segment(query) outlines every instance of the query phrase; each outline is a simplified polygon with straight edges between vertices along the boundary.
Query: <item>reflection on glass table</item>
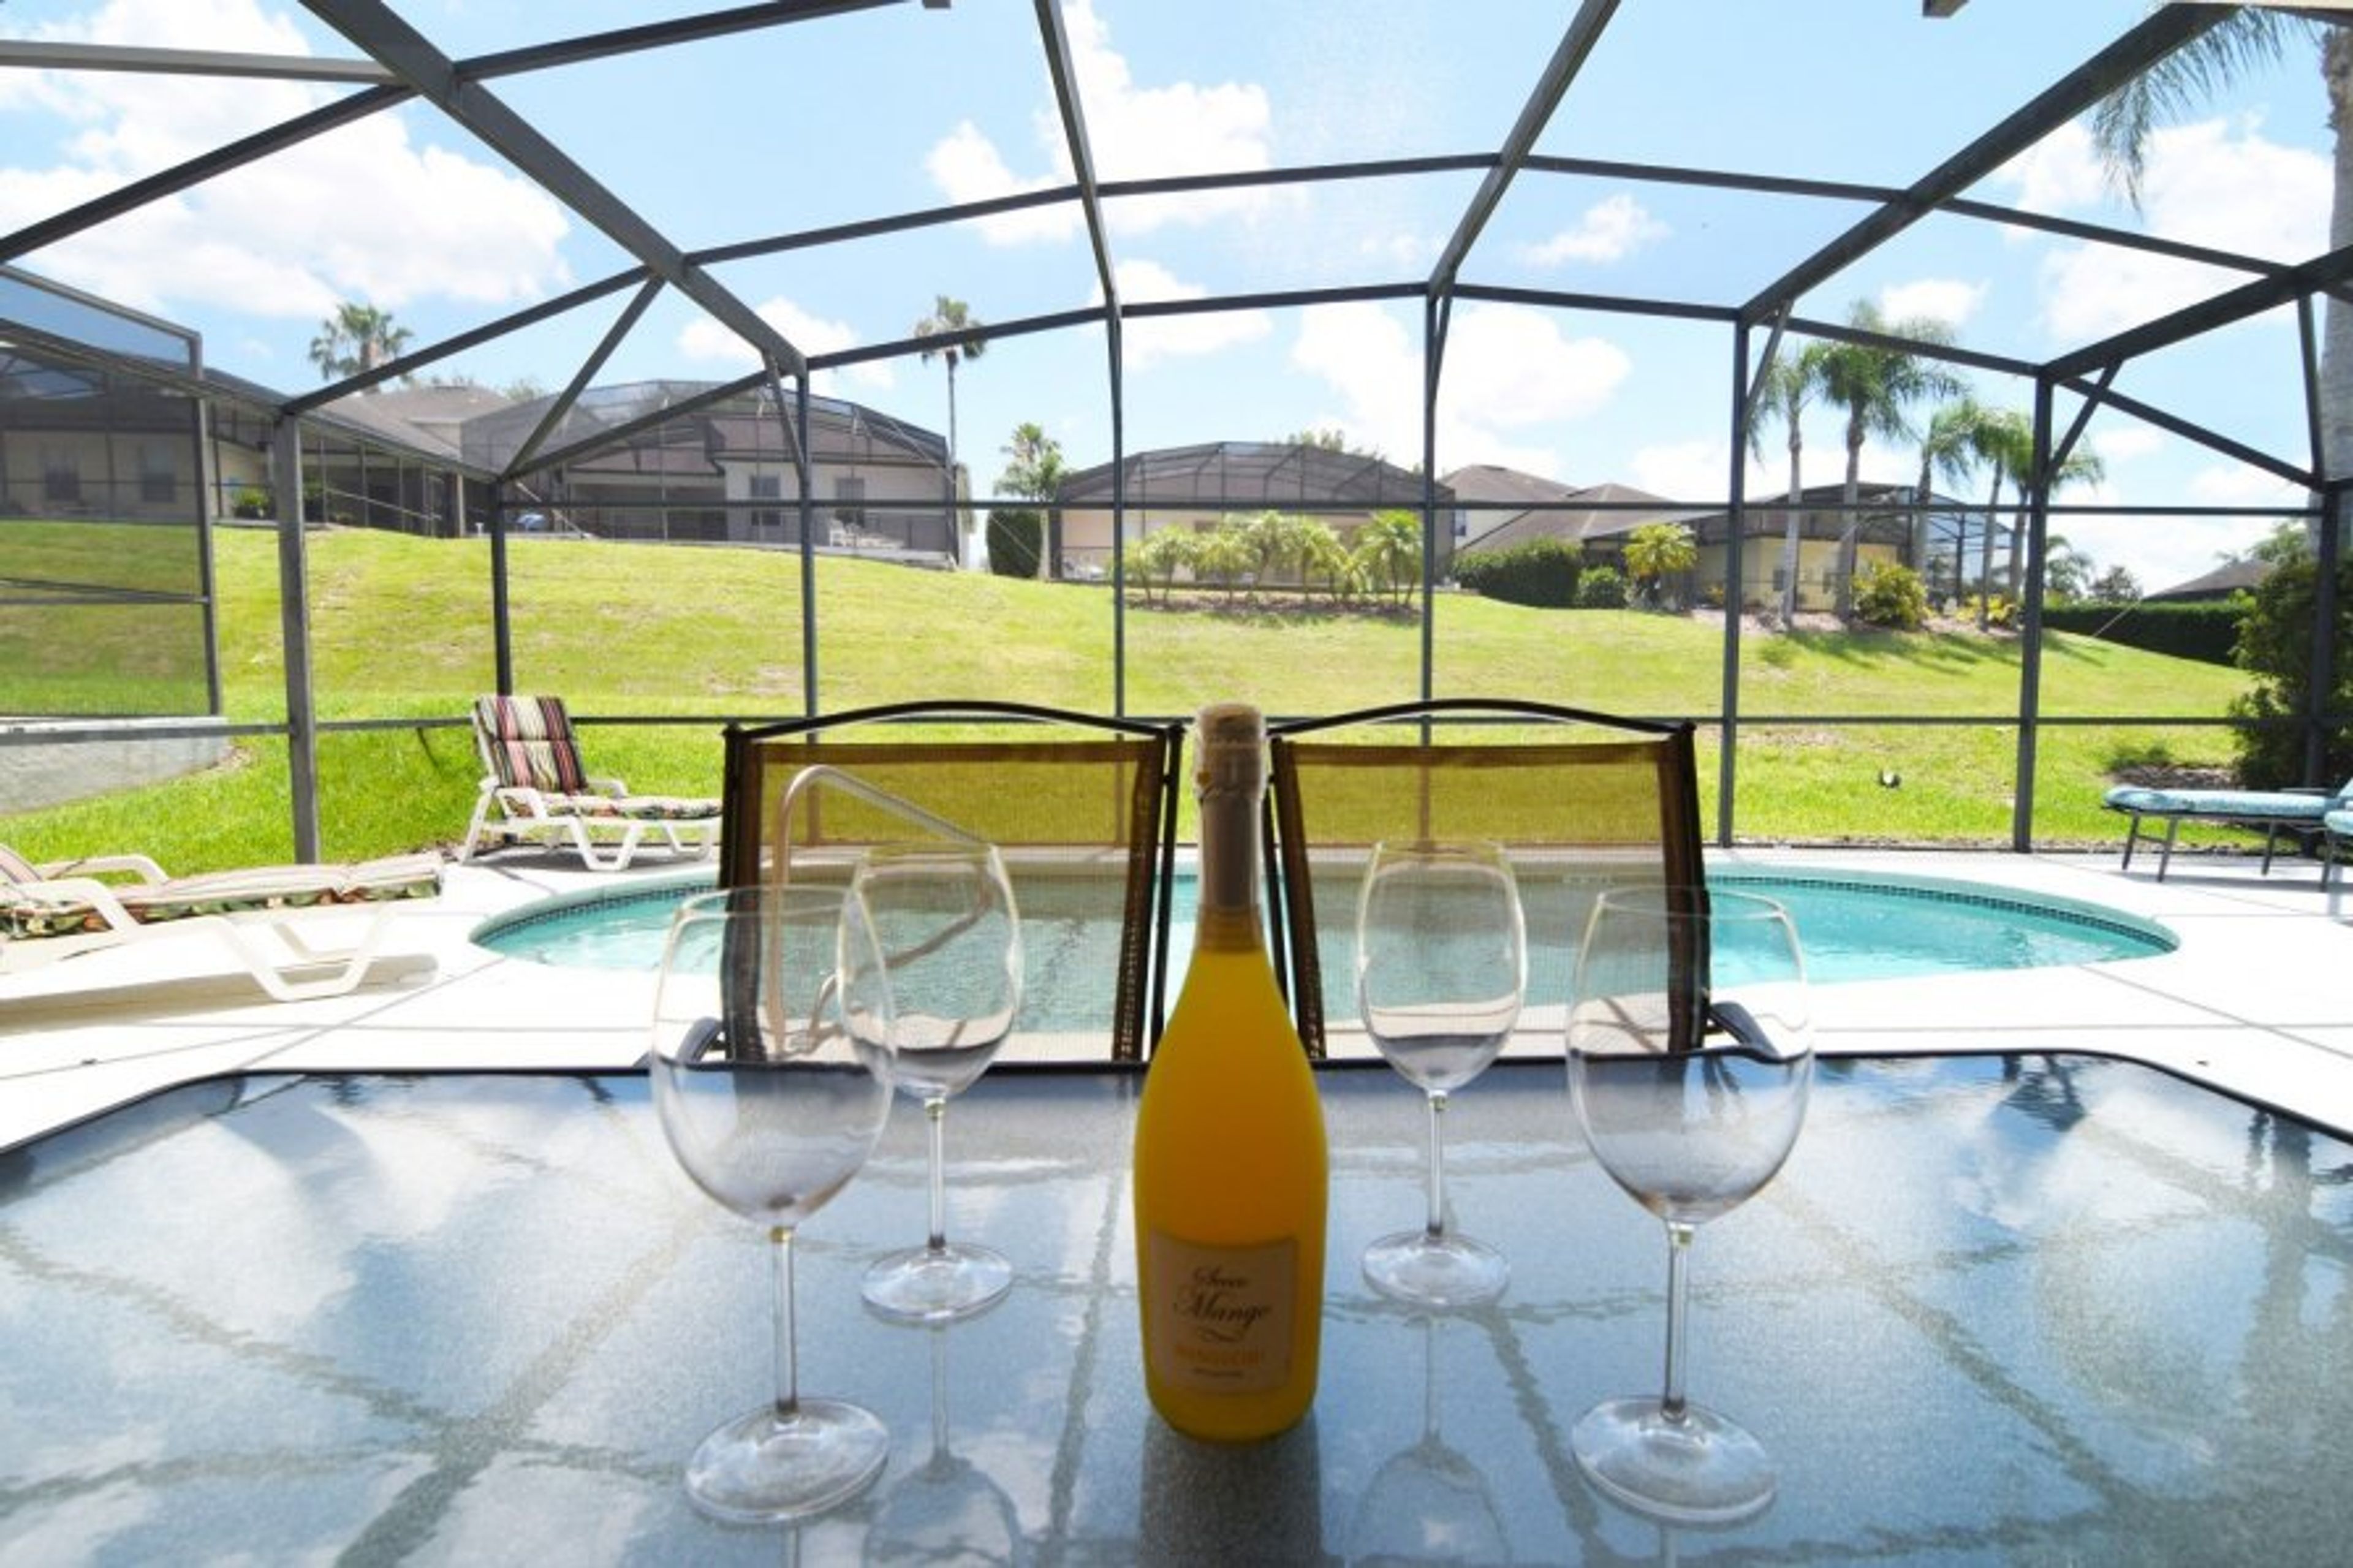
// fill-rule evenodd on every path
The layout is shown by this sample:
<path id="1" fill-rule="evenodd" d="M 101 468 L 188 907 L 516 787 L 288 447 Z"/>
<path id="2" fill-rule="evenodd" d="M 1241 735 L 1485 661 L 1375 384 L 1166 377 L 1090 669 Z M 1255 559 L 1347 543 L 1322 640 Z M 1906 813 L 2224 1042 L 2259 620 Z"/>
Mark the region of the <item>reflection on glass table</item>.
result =
<path id="1" fill-rule="evenodd" d="M 893 1434 L 888 1468 L 867 1492 L 797 1526 L 727 1527 L 690 1506 L 676 1468 L 769 1349 L 763 1239 L 691 1189 L 664 1145 L 642 1076 L 553 1074 L 228 1078 L 197 1084 L 0 1155 L 0 1560 L 512 1560 L 563 1554 L 611 1563 L 854 1561 L 890 1543 L 898 1489 L 945 1452 L 1003 1495 L 965 1515 L 970 1548 L 1039 1561 L 1188 1560 L 1241 1541 L 1345 1561 L 1388 1462 L 1436 1430 L 1493 1500 L 1506 1557 L 1518 1562 L 2329 1562 L 2353 1531 L 2339 1450 L 2353 1408 L 2353 1143 L 2134 1065 L 2078 1057 L 1820 1061 L 1806 1134 L 1775 1182 L 1712 1227 L 1693 1309 L 1740 1333 L 1694 1342 L 1693 1378 L 1764 1442 L 1780 1471 L 1771 1509 L 1725 1530 L 1662 1532 L 1591 1488 L 1566 1445 L 1576 1415 L 1656 1368 L 1662 1307 L 1656 1226 L 1582 1152 L 1556 1062 L 1496 1063 L 1451 1114 L 1448 1177 L 1516 1267 L 1507 1299 L 1449 1314 L 1430 1352 L 1422 1319 L 1364 1285 L 1355 1255 L 1421 1196 L 1425 1151 L 1385 1065 L 1321 1071 L 1335 1169 L 1324 1377 L 1313 1421 L 1267 1448 L 1210 1449 L 1166 1433 L 1141 1395 L 1124 1178 L 1137 1079 L 1124 1071 L 994 1068 L 961 1101 L 957 1192 L 985 1212 L 1024 1282 L 994 1311 L 933 1333 L 876 1319 L 858 1297 L 863 1268 L 900 1242 L 923 1181 L 923 1126 L 898 1118 L 870 1167 L 798 1241 L 804 1380 L 876 1410 Z"/>

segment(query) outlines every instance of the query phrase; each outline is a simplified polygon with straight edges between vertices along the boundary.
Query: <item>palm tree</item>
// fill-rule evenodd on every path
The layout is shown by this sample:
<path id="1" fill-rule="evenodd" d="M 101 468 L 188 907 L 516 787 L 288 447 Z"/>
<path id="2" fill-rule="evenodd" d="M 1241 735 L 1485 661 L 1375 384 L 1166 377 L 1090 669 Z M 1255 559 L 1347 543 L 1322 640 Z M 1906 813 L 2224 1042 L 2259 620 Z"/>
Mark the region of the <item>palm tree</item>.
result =
<path id="1" fill-rule="evenodd" d="M 1000 493 L 1044 503 L 1053 502 L 1067 469 L 1060 446 L 1035 422 L 1024 422 L 1015 427 L 1009 443 L 1001 449 L 1009 462 L 996 482 Z M 1054 575 L 1051 567 L 1060 530 L 1057 513 L 1043 508 L 1029 514 L 1037 517 L 1040 541 L 1035 574 L 1041 581 Z"/>
<path id="2" fill-rule="evenodd" d="M 1352 552 L 1372 589 L 1392 592 L 1400 603 L 1408 602 L 1419 582 L 1422 564 L 1422 530 L 1419 517 L 1409 511 L 1393 509 L 1378 511 L 1354 535 Z"/>
<path id="3" fill-rule="evenodd" d="M 956 373 L 961 361 L 981 357 L 985 350 L 984 324 L 972 315 L 965 301 L 937 294 L 933 312 L 917 322 L 912 331 L 917 340 L 948 339 L 935 346 L 925 346 L 918 352 L 921 363 L 928 363 L 935 355 L 945 360 L 949 406 L 949 481 L 952 502 L 956 489 L 957 459 Z M 966 521 L 959 509 L 959 534 L 967 531 Z"/>
<path id="4" fill-rule="evenodd" d="M 319 368 L 324 380 L 338 380 L 372 371 L 397 357 L 413 336 L 409 330 L 395 325 L 391 312 L 348 300 L 338 305 L 334 314 L 323 321 L 309 349 L 309 357 Z"/>
<path id="5" fill-rule="evenodd" d="M 1927 511 L 1934 481 L 1939 479 L 1956 487 L 1967 483 L 1983 461 L 1983 431 L 1993 412 L 1966 395 L 1936 410 L 1922 438 L 1919 476 L 1915 497 L 1915 510 L 1914 566 L 1926 578 L 1930 563 Z M 1963 577 L 1960 540 L 1957 540 L 1952 583 L 1957 594 Z"/>
<path id="6" fill-rule="evenodd" d="M 1630 531 L 1621 553 L 1628 574 L 1637 583 L 1641 598 L 1655 608 L 1662 605 L 1666 579 L 1691 571 L 1697 562 L 1697 546 L 1691 530 L 1683 524 L 1669 521 L 1649 521 L 1638 525 Z"/>
<path id="7" fill-rule="evenodd" d="M 2137 206 L 2149 140 L 2159 123 L 2189 111 L 2243 72 L 2277 61 L 2305 40 L 2316 44 L 2334 139 L 2332 202 L 2328 242 L 2332 252 L 2353 244 L 2353 25 L 2331 24 L 2251 6 L 2240 10 L 2117 89 L 2094 110 L 2092 133 L 2111 178 Z M 2353 308 L 2340 293 L 2323 292 L 2324 328 L 2319 380 L 2324 459 L 2331 478 L 2353 471 Z M 2353 522 L 2353 498 L 2348 498 L 2337 510 L 2340 531 Z"/>
<path id="8" fill-rule="evenodd" d="M 1921 401 L 1959 395 L 1963 383 L 1936 362 L 1882 343 L 1832 342 L 1823 345 L 1816 365 L 1816 380 L 1825 398 L 1847 410 L 1846 463 L 1838 565 L 1838 613 L 1843 617 L 1851 613 L 1859 513 L 1860 468 L 1862 448 L 1869 437 L 1907 441 L 1914 438 L 1909 410 Z M 1849 323 L 1861 331 L 1939 345 L 1951 342 L 1951 329 L 1941 321 L 1924 317 L 1889 322 L 1874 304 L 1863 300 L 1852 306 Z"/>
<path id="9" fill-rule="evenodd" d="M 1981 631 L 1989 627 L 1995 515 L 2003 481 L 2010 481 L 2015 500 L 2022 502 L 2033 476 L 2035 444 L 2031 419 L 2018 410 L 1989 411 L 1971 444 L 1974 454 L 1994 472 L 1982 542 L 1977 621 Z M 2046 497 L 2073 483 L 2094 483 L 2105 478 L 2105 465 L 2095 454 L 2079 448 L 2050 473 Z M 2009 585 L 2010 597 L 2016 598 L 2022 562 L 2023 526 L 2012 526 Z"/>
<path id="10" fill-rule="evenodd" d="M 1788 359 L 1777 354 L 1765 367 L 1760 384 L 1759 413 L 1778 422 L 1785 430 L 1789 461 L 1787 517 L 1782 555 L 1780 618 L 1785 627 L 1795 620 L 1803 507 L 1801 481 L 1802 415 L 1819 384 L 1818 366 L 1825 345 L 1814 344 Z M 1751 449 L 1761 459 L 1763 418 L 1752 422 L 1748 432 Z"/>

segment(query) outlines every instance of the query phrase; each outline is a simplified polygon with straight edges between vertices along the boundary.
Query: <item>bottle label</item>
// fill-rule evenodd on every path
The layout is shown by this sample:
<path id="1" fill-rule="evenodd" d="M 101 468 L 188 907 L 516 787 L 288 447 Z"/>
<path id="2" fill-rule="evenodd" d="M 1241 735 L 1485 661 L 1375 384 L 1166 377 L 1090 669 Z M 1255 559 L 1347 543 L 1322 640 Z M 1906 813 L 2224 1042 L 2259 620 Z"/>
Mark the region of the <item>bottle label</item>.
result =
<path id="1" fill-rule="evenodd" d="M 1147 1237 L 1155 1298 L 1145 1303 L 1151 1342 L 1161 1348 L 1155 1370 L 1170 1384 L 1204 1393 L 1256 1394 L 1281 1387 L 1290 1370 L 1297 1243 L 1290 1238 L 1242 1247 L 1195 1244 L 1155 1230 Z"/>

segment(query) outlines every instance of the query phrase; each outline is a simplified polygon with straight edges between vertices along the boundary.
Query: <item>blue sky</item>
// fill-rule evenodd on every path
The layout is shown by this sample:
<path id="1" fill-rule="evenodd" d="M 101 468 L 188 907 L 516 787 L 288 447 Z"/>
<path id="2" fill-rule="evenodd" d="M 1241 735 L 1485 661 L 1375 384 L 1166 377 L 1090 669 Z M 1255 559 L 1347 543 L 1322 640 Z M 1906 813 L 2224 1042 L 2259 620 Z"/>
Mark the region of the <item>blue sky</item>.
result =
<path id="1" fill-rule="evenodd" d="M 533 117 L 600 181 L 690 249 L 1058 184 L 1068 175 L 1028 0 L 958 0 L 944 12 L 910 5 L 496 81 L 491 89 Z M 622 252 L 429 110 L 382 114 L 25 258 L 30 268 L 199 329 L 213 363 L 290 391 L 316 384 L 306 345 L 338 300 L 367 300 L 430 341 L 621 269 Z M 1924 20 L 1913 0 L 1628 0 L 1537 146 L 1544 153 L 1902 185 L 1925 173 L 2137 19 L 2142 0 L 1974 0 L 1953 20 Z M 1573 7 L 1556 0 L 1066 0 L 1063 13 L 1104 178 L 1487 151 L 1502 141 Z M 1727 331 L 1712 325 L 1466 302 L 1454 314 L 1440 405 L 1438 468 L 1496 461 L 1580 485 L 1613 479 L 1682 499 L 1721 496 L 1728 477 Z M 1408 302 L 1242 312 L 1129 325 L 1126 441 L 1132 448 L 1330 427 L 1405 463 L 1419 459 L 1420 310 Z M 1972 193 L 1985 199 L 2291 261 L 2326 249 L 2330 139 L 2309 48 L 2158 136 L 2137 214 L 2105 185 L 2079 128 L 2061 132 Z M 1533 174 L 1517 182 L 1463 268 L 1470 282 L 1720 303 L 1745 300 L 1862 215 L 1856 206 Z M 1475 174 L 1440 174 L 1114 204 L 1111 244 L 1127 301 L 1422 279 L 1477 183 Z M 1807 297 L 1800 313 L 1839 319 L 1855 300 L 1944 320 L 1971 346 L 2038 360 L 2238 280 L 2105 247 L 1936 217 Z M 1061 207 L 726 265 L 716 275 L 808 352 L 900 339 L 943 291 L 992 322 L 1088 305 L 1098 285 L 1078 213 Z M 311 84 L 0 71 L 0 222 L 12 227 L 327 100 L 334 90 Z M 1013 425 L 1036 420 L 1082 465 L 1110 455 L 1103 335 L 1086 331 L 998 340 L 959 377 L 960 453 L 985 491 Z M 2291 311 L 2127 368 L 2119 388 L 2293 460 L 2303 454 Z M 355 52 L 298 7 L 260 0 L 4 0 L 0 36 L 336 56 Z M 2109 478 L 2064 498 L 2109 504 L 2285 505 L 2303 499 L 2260 473 L 2138 422 L 2103 413 L 2089 430 Z M 401 0 L 398 10 L 459 58 L 710 8 L 681 0 Z M 2198 573 L 2271 524 L 2073 518 L 2060 526 L 2080 549 L 2158 587 Z M 733 378 L 752 363 L 733 337 L 672 296 L 648 312 L 604 377 Z M 619 309 L 622 295 L 437 367 L 491 382 L 560 385 Z M 944 372 L 908 358 L 828 375 L 819 388 L 944 431 Z M 1807 424 L 1807 482 L 1834 481 L 1843 463 L 1834 415 Z M 1865 452 L 1867 478 L 1910 479 L 1917 456 L 1900 446 Z M 1787 480 L 1778 437 L 1749 482 L 1761 494 Z M 1986 377 L 1978 396 L 2024 407 L 2031 388 Z"/>

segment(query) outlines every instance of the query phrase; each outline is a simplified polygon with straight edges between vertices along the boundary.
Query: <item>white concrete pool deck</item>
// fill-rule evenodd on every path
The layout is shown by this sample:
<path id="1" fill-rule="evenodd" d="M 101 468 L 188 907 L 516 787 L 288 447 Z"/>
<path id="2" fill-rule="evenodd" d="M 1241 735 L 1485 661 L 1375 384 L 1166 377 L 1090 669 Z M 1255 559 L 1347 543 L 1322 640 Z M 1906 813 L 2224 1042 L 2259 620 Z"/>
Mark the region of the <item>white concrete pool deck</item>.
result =
<path id="1" fill-rule="evenodd" d="M 443 897 L 401 910 L 369 984 L 343 998 L 273 1003 L 204 939 L 143 942 L 0 977 L 0 1149 L 182 1080 L 237 1070 L 627 1068 L 641 1057 L 652 982 L 647 974 L 551 968 L 477 949 L 468 936 L 487 916 L 548 895 L 673 877 L 696 868 L 654 857 L 627 874 L 586 874 L 562 859 L 515 852 L 449 869 Z M 2179 857 L 2162 885 L 2148 857 L 2123 875 L 2116 856 L 1746 849 L 1709 852 L 1715 866 L 1802 866 L 1952 879 L 2098 903 L 2161 921 L 2181 939 L 2177 952 L 2120 963 L 1818 987 L 1819 1047 L 1826 1052 L 1873 1053 L 1984 1049 L 2080 1050 L 2136 1058 L 2353 1131 L 2353 903 L 2323 893 L 2314 863 L 2288 860 L 2263 878 L 2253 858 Z"/>

